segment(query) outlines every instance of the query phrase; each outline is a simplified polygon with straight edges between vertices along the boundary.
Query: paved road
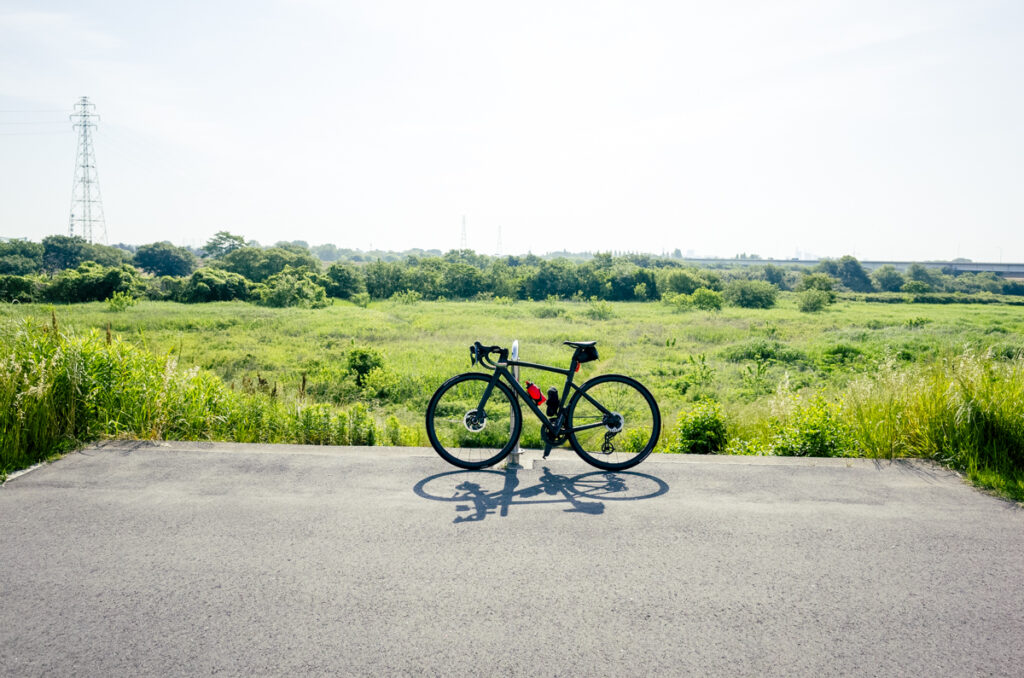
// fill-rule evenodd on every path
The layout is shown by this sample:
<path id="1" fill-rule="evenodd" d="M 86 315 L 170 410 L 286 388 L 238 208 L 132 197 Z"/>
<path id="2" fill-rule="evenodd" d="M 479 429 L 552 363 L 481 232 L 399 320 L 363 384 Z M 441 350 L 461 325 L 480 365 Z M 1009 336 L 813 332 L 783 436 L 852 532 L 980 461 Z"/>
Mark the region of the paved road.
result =
<path id="1" fill-rule="evenodd" d="M 953 474 L 919 463 L 877 465 L 868 461 L 653 457 L 632 473 L 605 476 L 566 454 L 517 472 L 455 473 L 428 450 L 179 444 L 161 446 L 121 443 L 87 450 L 11 480 L 0 491 L 0 674 L 16 676 L 207 675 L 812 675 L 1021 676 L 1024 665 L 1024 511 L 967 487 Z"/>

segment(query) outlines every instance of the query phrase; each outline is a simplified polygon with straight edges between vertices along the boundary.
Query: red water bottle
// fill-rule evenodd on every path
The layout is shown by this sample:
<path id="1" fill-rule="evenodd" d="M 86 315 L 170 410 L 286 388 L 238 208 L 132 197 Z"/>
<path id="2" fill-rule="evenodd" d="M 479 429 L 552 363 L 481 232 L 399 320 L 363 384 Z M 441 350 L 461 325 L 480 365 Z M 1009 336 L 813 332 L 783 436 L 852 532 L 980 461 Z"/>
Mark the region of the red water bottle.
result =
<path id="1" fill-rule="evenodd" d="M 536 385 L 529 381 L 526 381 L 526 390 L 532 400 L 538 405 L 543 404 L 546 400 L 541 391 Z"/>

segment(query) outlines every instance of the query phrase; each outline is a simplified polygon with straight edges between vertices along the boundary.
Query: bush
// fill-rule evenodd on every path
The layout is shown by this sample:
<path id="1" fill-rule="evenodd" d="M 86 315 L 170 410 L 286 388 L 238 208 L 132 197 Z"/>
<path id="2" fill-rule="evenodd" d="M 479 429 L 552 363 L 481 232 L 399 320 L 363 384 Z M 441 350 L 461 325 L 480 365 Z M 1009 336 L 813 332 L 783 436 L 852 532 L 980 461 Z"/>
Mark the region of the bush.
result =
<path id="1" fill-rule="evenodd" d="M 350 300 L 352 303 L 361 308 L 368 308 L 371 298 L 367 292 L 359 292 L 351 295 Z"/>
<path id="2" fill-rule="evenodd" d="M 396 292 L 390 297 L 391 301 L 398 304 L 407 305 L 413 305 L 417 303 L 422 299 L 422 295 L 418 292 L 414 290 L 406 290 L 402 291 Z"/>
<path id="3" fill-rule="evenodd" d="M 765 309 L 774 307 L 778 290 L 775 286 L 765 281 L 753 280 L 734 280 L 727 284 L 723 294 L 725 301 L 732 305 L 744 308 L 758 308 Z"/>
<path id="4" fill-rule="evenodd" d="M 0 302 L 8 302 L 29 303 L 39 300 L 41 285 L 36 278 L 14 275 L 0 275 Z"/>
<path id="5" fill-rule="evenodd" d="M 689 411 L 680 412 L 669 446 L 668 452 L 698 454 L 715 454 L 725 449 L 727 442 L 726 426 L 719 403 L 709 400 L 699 402 Z"/>
<path id="6" fill-rule="evenodd" d="M 822 311 L 833 301 L 832 296 L 833 293 L 817 289 L 809 289 L 799 293 L 798 300 L 798 307 L 801 312 L 809 313 Z"/>
<path id="7" fill-rule="evenodd" d="M 269 277 L 264 284 L 257 287 L 256 302 L 261 305 L 275 307 L 321 308 L 330 305 L 325 289 L 317 283 L 316 278 L 309 271 L 286 268 L 285 270 Z"/>
<path id="8" fill-rule="evenodd" d="M 355 374 L 355 379 L 358 386 L 365 387 L 367 375 L 375 369 L 383 368 L 385 363 L 383 355 L 376 349 L 369 347 L 355 347 L 349 353 L 347 359 L 348 370 Z"/>
<path id="9" fill-rule="evenodd" d="M 931 287 L 925 282 L 917 280 L 910 280 L 903 284 L 900 288 L 902 292 L 912 294 L 919 294 L 931 292 Z"/>
<path id="10" fill-rule="evenodd" d="M 593 299 L 589 303 L 586 312 L 587 317 L 596 320 L 606 320 L 614 316 L 612 305 L 608 301 Z"/>
<path id="11" fill-rule="evenodd" d="M 802 352 L 776 340 L 772 340 L 764 338 L 758 338 L 722 349 L 722 357 L 731 362 L 740 362 L 744 360 L 752 360 L 760 362 L 769 361 L 775 361 L 785 363 L 796 363 L 806 359 L 806 355 Z"/>
<path id="12" fill-rule="evenodd" d="M 708 311 L 720 311 L 723 305 L 723 298 L 720 293 L 705 287 L 701 287 L 694 291 L 691 296 L 690 301 L 695 308 Z"/>
<path id="13" fill-rule="evenodd" d="M 186 303 L 201 303 L 217 301 L 244 300 L 248 299 L 250 295 L 250 283 L 241 275 L 220 269 L 208 268 L 202 268 L 197 270 L 188 278 L 180 292 L 177 300 Z"/>
<path id="14" fill-rule="evenodd" d="M 122 312 L 137 304 L 137 299 L 130 294 L 123 292 L 114 292 L 112 296 L 107 300 L 108 310 L 112 312 Z"/>
<path id="15" fill-rule="evenodd" d="M 841 405 L 830 403 L 820 396 L 815 396 L 809 403 L 797 409 L 771 438 L 769 446 L 770 453 L 782 456 L 857 456 L 857 444 L 851 428 L 841 420 Z"/>

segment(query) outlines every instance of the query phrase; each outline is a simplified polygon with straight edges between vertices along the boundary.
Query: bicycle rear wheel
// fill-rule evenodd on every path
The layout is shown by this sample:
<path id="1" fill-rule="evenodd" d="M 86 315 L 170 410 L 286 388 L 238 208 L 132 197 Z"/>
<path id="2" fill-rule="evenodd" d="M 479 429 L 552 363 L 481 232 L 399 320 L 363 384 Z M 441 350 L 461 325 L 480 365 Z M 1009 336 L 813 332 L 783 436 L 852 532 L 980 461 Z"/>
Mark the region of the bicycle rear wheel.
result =
<path id="1" fill-rule="evenodd" d="M 570 443 L 579 456 L 591 465 L 604 470 L 622 470 L 639 464 L 654 450 L 660 434 L 660 411 L 652 395 L 644 386 L 632 378 L 620 375 L 603 375 L 586 382 L 574 395 L 569 406 Z"/>
<path id="2" fill-rule="evenodd" d="M 427 407 L 426 428 L 431 444 L 441 457 L 453 465 L 467 469 L 479 469 L 494 465 L 510 453 L 519 437 L 522 424 L 521 409 L 515 396 L 503 382 L 496 382 L 481 412 L 480 405 L 492 376 L 479 373 L 464 373 L 448 380 L 436 391 Z"/>

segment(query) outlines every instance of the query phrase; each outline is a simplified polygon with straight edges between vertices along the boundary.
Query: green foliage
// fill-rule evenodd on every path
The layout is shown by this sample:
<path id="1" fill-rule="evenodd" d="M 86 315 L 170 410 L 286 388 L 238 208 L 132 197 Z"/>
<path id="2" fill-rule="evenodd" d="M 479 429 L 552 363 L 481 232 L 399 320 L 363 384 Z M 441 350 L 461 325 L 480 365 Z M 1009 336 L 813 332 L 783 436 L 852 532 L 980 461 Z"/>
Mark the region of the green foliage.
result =
<path id="1" fill-rule="evenodd" d="M 825 306 L 835 302 L 836 296 L 834 291 L 837 280 L 831 276 L 825 273 L 818 272 L 804 275 L 798 284 L 796 290 L 805 293 L 812 291 L 824 293 L 825 299 Z M 823 295 L 817 294 L 807 297 L 812 305 Z M 813 312 L 813 310 L 822 310 L 824 306 L 820 308 L 806 311 Z M 801 300 L 806 297 L 802 293 Z M 806 309 L 802 308 L 800 310 L 804 311 Z"/>
<path id="2" fill-rule="evenodd" d="M 691 297 L 686 294 L 670 292 L 665 292 L 662 296 L 661 300 L 662 304 L 670 308 L 676 312 L 682 312 L 692 309 L 692 304 Z"/>
<path id="3" fill-rule="evenodd" d="M 778 289 L 768 282 L 755 280 L 733 280 L 726 285 L 723 295 L 726 302 L 732 305 L 744 308 L 770 308 L 775 305 Z"/>
<path id="4" fill-rule="evenodd" d="M 187 303 L 197 303 L 217 301 L 246 300 L 250 295 L 250 284 L 243 276 L 220 269 L 210 268 L 200 268 L 191 275 L 177 296 L 177 300 Z"/>
<path id="5" fill-rule="evenodd" d="M 243 236 L 231 234 L 229 231 L 219 231 L 204 245 L 203 250 L 206 256 L 215 259 L 219 259 L 231 252 L 245 246 L 245 240 Z"/>
<path id="6" fill-rule="evenodd" d="M 802 404 L 783 422 L 778 427 L 770 439 L 769 450 L 771 454 L 783 456 L 820 456 L 824 457 L 845 456 L 857 456 L 857 442 L 852 430 L 842 419 L 842 408 L 840 403 L 830 403 L 820 396 L 815 396 L 809 402 Z"/>
<path id="7" fill-rule="evenodd" d="M 817 289 L 808 289 L 799 293 L 798 302 L 798 308 L 801 312 L 810 313 L 822 311 L 833 302 L 832 293 Z"/>
<path id="8" fill-rule="evenodd" d="M 741 343 L 727 347 L 721 351 L 722 357 L 731 362 L 740 362 L 745 360 L 764 361 L 774 361 L 782 363 L 797 363 L 806 359 L 806 354 L 798 349 L 793 348 L 779 341 L 765 338 L 753 338 Z"/>
<path id="9" fill-rule="evenodd" d="M 422 300 L 422 295 L 418 292 L 414 290 L 405 290 L 396 292 L 391 296 L 390 300 L 395 303 L 403 305 L 412 305 L 417 303 Z"/>
<path id="10" fill-rule="evenodd" d="M 720 404 L 710 400 L 704 400 L 697 403 L 688 411 L 681 411 L 679 415 L 669 443 L 667 451 L 675 453 L 708 454 L 716 454 L 725 449 L 727 442 L 727 432 L 726 425 Z"/>
<path id="11" fill-rule="evenodd" d="M 355 374 L 355 379 L 358 386 L 365 387 L 367 375 L 374 369 L 382 369 L 384 366 L 384 357 L 379 351 L 371 347 L 356 347 L 349 351 L 347 358 L 347 365 L 349 370 Z"/>
<path id="12" fill-rule="evenodd" d="M 896 292 L 900 291 L 905 281 L 903 275 L 898 272 L 892 265 L 887 264 L 880 267 L 870 274 L 875 286 L 881 291 L 886 292 Z"/>
<path id="13" fill-rule="evenodd" d="M 588 303 L 586 313 L 587 317 L 593 320 L 607 320 L 613 317 L 614 313 L 612 306 L 609 302 L 601 300 L 593 299 Z"/>
<path id="14" fill-rule="evenodd" d="M 138 300 L 133 296 L 126 292 L 115 291 L 107 300 L 108 310 L 112 312 L 124 312 L 129 308 L 136 305 Z"/>
<path id="15" fill-rule="evenodd" d="M 43 250 L 42 262 L 44 270 L 52 272 L 75 268 L 86 262 L 93 262 L 105 267 L 119 267 L 128 262 L 131 256 L 127 251 L 118 248 L 89 243 L 79 236 L 70 236 L 55 235 L 44 238 L 42 242 Z"/>
<path id="16" fill-rule="evenodd" d="M 355 305 L 361 308 L 368 308 L 371 298 L 369 294 L 365 292 L 354 293 L 350 298 L 350 301 Z"/>
<path id="17" fill-rule="evenodd" d="M 197 264 L 195 256 L 187 249 L 182 247 L 177 247 L 166 241 L 139 246 L 134 255 L 134 262 L 136 266 L 157 276 L 185 276 L 191 274 Z"/>
<path id="18" fill-rule="evenodd" d="M 23 240 L 11 240 L 4 242 L 0 242 L 0 275 L 28 275 L 42 271 L 44 247 L 40 244 Z"/>
<path id="19" fill-rule="evenodd" d="M 44 300 L 60 303 L 72 303 L 105 300 L 116 292 L 129 292 L 135 287 L 141 287 L 137 272 L 134 268 L 126 264 L 118 267 L 107 267 L 91 262 L 86 262 L 73 269 L 62 271 L 49 280 L 43 289 L 42 296 Z"/>
<path id="20" fill-rule="evenodd" d="M 909 280 L 902 285 L 900 289 L 903 293 L 916 294 L 927 293 L 931 291 L 931 286 L 927 283 L 920 280 Z"/>
<path id="21" fill-rule="evenodd" d="M 694 291 L 691 296 L 690 300 L 693 306 L 698 309 L 708 311 L 720 311 L 723 305 L 723 296 L 718 292 L 708 288 L 702 287 Z"/>
<path id="22" fill-rule="evenodd" d="M 66 335 L 54 328 L 25 323 L 0 327 L 0 457 L 0 474 L 23 468 L 80 444 L 102 438 L 120 437 L 175 440 L 222 440 L 242 442 L 293 442 L 374 445 L 380 432 L 366 405 L 357 404 L 346 413 L 332 414 L 323 404 L 297 409 L 261 393 L 248 393 L 232 390 L 211 373 L 197 370 L 178 370 L 174 356 L 160 357 L 117 338 L 104 338 L 97 330 L 85 335 Z"/>
<path id="23" fill-rule="evenodd" d="M 356 267 L 350 264 L 342 263 L 334 263 L 327 269 L 326 276 L 329 282 L 326 288 L 328 296 L 344 299 L 350 299 L 355 295 L 365 291 L 365 285 L 362 277 Z"/>
<path id="24" fill-rule="evenodd" d="M 36 278 L 14 275 L 0 275 L 0 302 L 8 302 L 25 303 L 38 300 L 41 296 L 41 283 Z"/>
<path id="25" fill-rule="evenodd" d="M 320 272 L 320 261 L 307 252 L 300 252 L 278 247 L 264 248 L 246 246 L 231 250 L 220 258 L 217 265 L 226 270 L 241 275 L 253 282 L 263 282 L 275 275 L 284 272 L 286 268 L 296 269 L 306 269 L 310 272 Z"/>
<path id="26" fill-rule="evenodd" d="M 321 308 L 329 305 L 325 289 L 318 284 L 319 279 L 307 270 L 287 268 L 281 272 L 274 275 L 267 279 L 265 284 L 259 287 L 256 292 L 256 300 L 258 304 L 266 306 L 279 307 Z"/>

